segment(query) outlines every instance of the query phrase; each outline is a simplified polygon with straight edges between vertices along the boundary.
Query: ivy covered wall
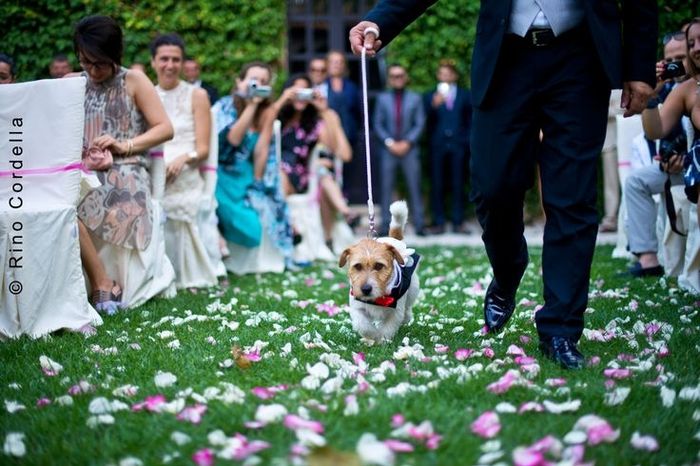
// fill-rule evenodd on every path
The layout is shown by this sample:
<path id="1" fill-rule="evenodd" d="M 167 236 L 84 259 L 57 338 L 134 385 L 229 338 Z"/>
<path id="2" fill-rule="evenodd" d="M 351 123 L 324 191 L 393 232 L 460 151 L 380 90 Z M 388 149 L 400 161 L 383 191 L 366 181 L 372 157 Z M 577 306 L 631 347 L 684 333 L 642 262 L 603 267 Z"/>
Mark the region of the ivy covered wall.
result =
<path id="1" fill-rule="evenodd" d="M 55 53 L 66 53 L 76 68 L 77 64 L 72 47 L 72 26 L 82 17 L 92 14 L 105 14 L 117 19 L 125 33 L 125 49 L 123 62 L 127 66 L 134 61 L 146 64 L 150 73 L 148 45 L 157 32 L 177 32 L 183 36 L 187 45 L 187 54 L 197 57 L 202 66 L 203 78 L 225 92 L 230 88 L 234 74 L 245 62 L 256 59 L 271 63 L 278 69 L 282 69 L 285 63 L 286 4 L 285 0 L 205 0 L 193 1 L 171 0 L 142 0 L 135 2 L 124 0 L 12 0 L 0 2 L 0 50 L 13 56 L 17 63 L 21 81 L 48 77 L 48 64 Z"/>

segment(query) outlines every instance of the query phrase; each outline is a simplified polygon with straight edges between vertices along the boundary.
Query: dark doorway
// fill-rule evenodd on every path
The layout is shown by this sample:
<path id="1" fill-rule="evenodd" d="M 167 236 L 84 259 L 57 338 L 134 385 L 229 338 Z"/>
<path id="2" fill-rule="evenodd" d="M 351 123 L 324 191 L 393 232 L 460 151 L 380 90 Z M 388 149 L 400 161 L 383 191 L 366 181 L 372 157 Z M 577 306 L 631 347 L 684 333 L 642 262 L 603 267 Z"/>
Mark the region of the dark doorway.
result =
<path id="1" fill-rule="evenodd" d="M 308 62 L 313 58 L 323 57 L 331 50 L 343 51 L 346 59 L 348 68 L 348 77 L 361 88 L 361 67 L 360 58 L 351 53 L 348 38 L 350 29 L 373 7 L 377 0 L 288 0 L 287 20 L 288 24 L 288 69 L 290 74 L 306 71 Z M 343 190 L 350 203 L 363 204 L 367 202 L 367 192 L 364 141 L 364 131 L 360 132 L 357 143 L 353 149 L 353 160 L 343 167 Z M 368 61 L 368 94 L 370 101 L 370 116 L 374 95 L 383 89 L 385 64 L 382 56 Z M 379 166 L 374 148 L 372 148 L 373 191 L 378 194 Z M 363 128 L 363 123 L 359 121 L 359 127 Z"/>

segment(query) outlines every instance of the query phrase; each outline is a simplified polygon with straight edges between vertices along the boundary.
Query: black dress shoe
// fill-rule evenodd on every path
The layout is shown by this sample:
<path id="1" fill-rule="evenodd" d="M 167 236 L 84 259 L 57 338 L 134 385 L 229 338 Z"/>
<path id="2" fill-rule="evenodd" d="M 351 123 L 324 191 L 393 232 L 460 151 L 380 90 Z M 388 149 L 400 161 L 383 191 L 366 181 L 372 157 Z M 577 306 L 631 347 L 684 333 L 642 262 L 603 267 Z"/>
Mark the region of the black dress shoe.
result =
<path id="1" fill-rule="evenodd" d="M 494 333 L 498 333 L 508 321 L 514 312 L 515 306 L 515 294 L 508 294 L 499 289 L 497 285 L 493 279 L 486 292 L 484 304 L 484 319 L 489 332 Z"/>
<path id="2" fill-rule="evenodd" d="M 581 352 L 577 349 L 576 345 L 572 339 L 565 337 L 553 337 L 549 339 L 540 341 L 539 346 L 540 350 L 549 358 L 558 363 L 563 367 L 567 369 L 579 369 L 583 367 L 585 358 Z"/>

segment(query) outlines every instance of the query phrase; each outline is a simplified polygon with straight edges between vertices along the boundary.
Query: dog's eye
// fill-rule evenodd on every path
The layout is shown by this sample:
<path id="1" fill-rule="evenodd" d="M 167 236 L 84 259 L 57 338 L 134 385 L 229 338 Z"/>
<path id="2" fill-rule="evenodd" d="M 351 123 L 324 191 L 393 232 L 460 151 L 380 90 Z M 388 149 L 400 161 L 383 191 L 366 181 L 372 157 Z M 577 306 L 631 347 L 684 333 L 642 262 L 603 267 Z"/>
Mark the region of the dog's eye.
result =
<path id="1" fill-rule="evenodd" d="M 362 268 L 362 264 L 358 264 L 360 263 L 356 264 L 352 267 L 357 271 L 361 271 L 363 267 Z"/>
<path id="2" fill-rule="evenodd" d="M 380 263 L 376 263 L 374 266 L 374 270 L 377 271 L 383 270 L 382 269 L 386 266 L 384 264 Z"/>

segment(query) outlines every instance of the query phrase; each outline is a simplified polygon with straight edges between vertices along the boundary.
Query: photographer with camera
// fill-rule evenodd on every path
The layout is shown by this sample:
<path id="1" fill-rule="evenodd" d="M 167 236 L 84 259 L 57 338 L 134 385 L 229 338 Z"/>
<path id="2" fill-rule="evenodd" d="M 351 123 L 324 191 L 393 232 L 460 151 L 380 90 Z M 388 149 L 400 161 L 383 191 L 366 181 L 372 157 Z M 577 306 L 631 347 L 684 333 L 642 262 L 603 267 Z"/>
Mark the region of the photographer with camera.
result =
<path id="1" fill-rule="evenodd" d="M 637 169 L 631 173 L 626 182 L 625 195 L 627 210 L 627 229 L 630 251 L 638 257 L 638 262 L 632 265 L 629 270 L 633 277 L 662 276 L 665 272 L 658 259 L 658 241 L 656 233 L 657 208 L 652 196 L 666 191 L 667 207 L 672 229 L 678 233 L 675 224 L 675 210 L 671 205 L 670 186 L 682 185 L 684 160 L 687 152 L 687 139 L 686 132 L 690 123 L 688 117 L 683 117 L 678 104 L 678 99 L 693 82 L 689 81 L 685 69 L 690 69 L 685 34 L 681 32 L 667 34 L 664 38 L 664 59 L 657 63 L 657 97 L 650 100 L 647 110 L 643 112 L 642 117 L 646 137 L 650 139 L 660 139 L 658 143 L 658 154 L 655 158 L 659 163 Z M 664 103 L 662 111 L 665 122 L 662 126 L 658 105 Z M 673 109 L 673 114 L 668 113 L 668 109 Z"/>
<path id="2" fill-rule="evenodd" d="M 215 121 L 219 142 L 219 151 L 217 175 L 216 198 L 218 203 L 217 212 L 220 230 L 224 238 L 230 243 L 249 248 L 258 246 L 261 240 L 262 228 L 258 214 L 247 199 L 248 189 L 254 184 L 253 153 L 260 132 L 263 110 L 270 104 L 264 94 L 270 90 L 268 84 L 271 78 L 271 69 L 266 63 L 252 62 L 243 66 L 235 82 L 231 95 L 223 97 L 213 106 Z M 261 87 L 265 92 L 261 93 Z"/>
<path id="3" fill-rule="evenodd" d="M 352 157 L 352 149 L 344 132 L 338 114 L 328 106 L 328 101 L 317 90 L 312 89 L 312 82 L 307 75 L 292 75 L 285 84 L 282 94 L 266 113 L 260 142 L 256 148 L 256 156 L 268 153 L 272 137 L 272 125 L 275 119 L 279 119 L 282 125 L 281 142 L 281 155 L 282 189 L 285 195 L 307 192 L 311 176 L 317 176 L 320 189 L 320 207 L 325 241 L 330 246 L 336 212 L 341 213 L 352 228 L 359 222 L 359 216 L 351 211 L 332 172 L 333 163 L 330 154 L 334 154 L 344 162 L 349 162 Z M 312 153 L 318 144 L 329 156 L 319 158 L 320 169 L 314 173 L 309 165 Z"/>

